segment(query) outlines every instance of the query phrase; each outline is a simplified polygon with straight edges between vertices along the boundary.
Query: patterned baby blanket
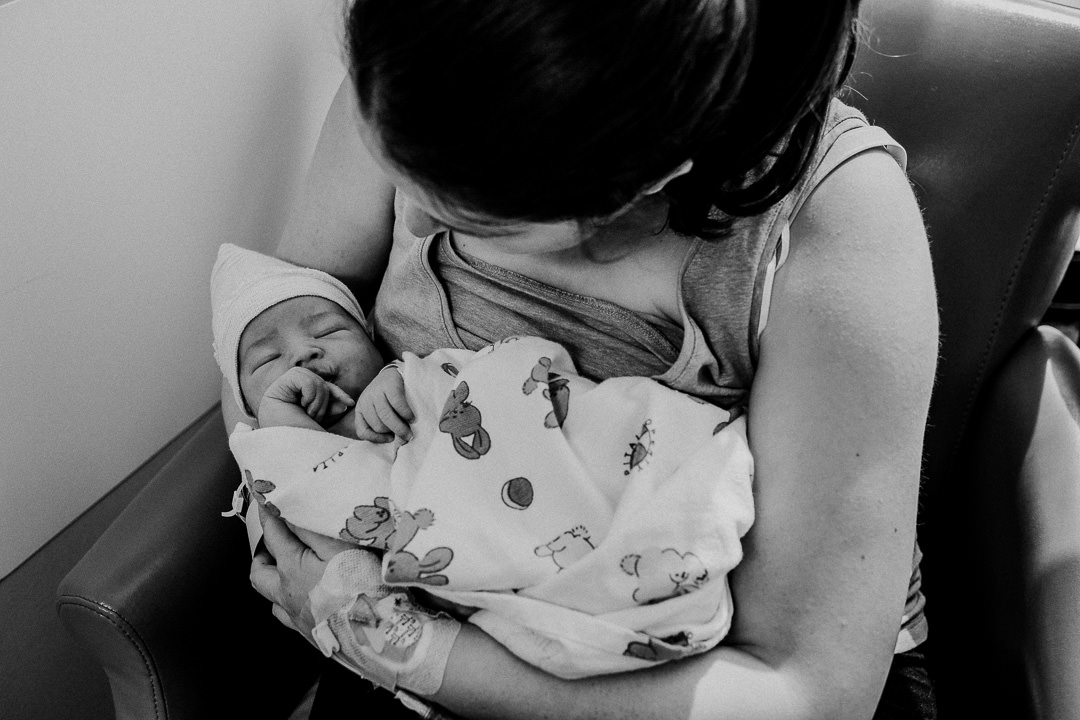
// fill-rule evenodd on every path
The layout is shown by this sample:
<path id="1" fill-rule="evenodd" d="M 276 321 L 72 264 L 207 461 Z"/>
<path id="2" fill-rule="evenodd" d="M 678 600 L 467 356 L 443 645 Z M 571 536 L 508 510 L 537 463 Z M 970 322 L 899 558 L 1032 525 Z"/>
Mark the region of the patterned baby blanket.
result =
<path id="1" fill-rule="evenodd" d="M 270 510 L 297 526 L 381 551 L 385 582 L 418 587 L 457 603 L 480 609 L 469 619 L 524 660 L 561 677 L 571 678 L 636 669 L 712 648 L 727 634 L 733 610 L 726 574 L 742 559 L 741 539 L 753 522 L 752 457 L 746 440 L 746 419 L 644 378 L 614 378 L 597 383 L 580 376 L 564 347 L 537 337 L 509 338 L 478 351 L 440 350 L 423 358 L 407 353 L 398 365 L 415 418 L 411 441 L 376 444 L 307 429 L 279 427 L 255 429 L 240 423 L 229 440 L 247 487 Z"/>

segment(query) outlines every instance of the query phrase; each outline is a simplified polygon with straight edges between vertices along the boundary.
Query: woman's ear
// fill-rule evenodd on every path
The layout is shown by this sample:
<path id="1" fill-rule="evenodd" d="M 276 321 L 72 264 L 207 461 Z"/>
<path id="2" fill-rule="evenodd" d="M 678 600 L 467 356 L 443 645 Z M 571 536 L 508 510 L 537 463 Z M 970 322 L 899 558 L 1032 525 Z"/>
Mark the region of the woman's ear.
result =
<path id="1" fill-rule="evenodd" d="M 641 195 L 652 195 L 661 191 L 670 182 L 676 178 L 687 174 L 693 168 L 693 159 L 688 159 L 661 179 L 644 190 Z"/>

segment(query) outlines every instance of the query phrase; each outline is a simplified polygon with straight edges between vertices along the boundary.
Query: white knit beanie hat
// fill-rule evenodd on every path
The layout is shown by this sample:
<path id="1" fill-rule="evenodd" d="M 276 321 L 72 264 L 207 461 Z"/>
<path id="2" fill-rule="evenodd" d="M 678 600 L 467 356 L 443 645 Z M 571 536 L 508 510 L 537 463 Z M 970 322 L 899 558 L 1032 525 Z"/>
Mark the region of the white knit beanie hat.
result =
<path id="1" fill-rule="evenodd" d="M 231 244 L 222 244 L 211 274 L 211 294 L 214 355 L 224 377 L 230 386 L 238 407 L 249 414 L 239 385 L 238 352 L 241 335 L 246 326 L 263 311 L 285 300 L 305 296 L 321 297 L 340 305 L 370 334 L 370 330 L 357 300 L 345 285 L 325 272 L 297 266 L 277 258 Z"/>

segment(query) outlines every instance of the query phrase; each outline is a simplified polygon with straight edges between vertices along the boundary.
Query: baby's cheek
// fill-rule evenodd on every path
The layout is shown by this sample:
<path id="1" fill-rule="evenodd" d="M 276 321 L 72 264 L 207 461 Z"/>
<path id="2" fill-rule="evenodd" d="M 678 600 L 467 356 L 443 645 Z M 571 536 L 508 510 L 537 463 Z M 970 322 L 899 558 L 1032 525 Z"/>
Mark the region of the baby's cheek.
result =
<path id="1" fill-rule="evenodd" d="M 377 376 L 385 364 L 379 356 L 373 356 L 369 354 L 365 354 L 360 361 L 354 363 L 352 375 L 352 387 L 345 389 L 352 395 L 354 400 L 358 399 L 360 394 L 366 389 Z"/>
<path id="2" fill-rule="evenodd" d="M 253 416 L 257 417 L 262 398 L 271 386 L 289 370 L 288 366 L 281 367 L 276 361 L 261 366 L 240 378 L 240 385 L 242 396 Z"/>
<path id="3" fill-rule="evenodd" d="M 248 377 L 247 379 L 241 378 L 240 387 L 242 399 L 250 410 L 253 415 L 257 416 L 260 401 L 267 387 L 261 387 Z"/>

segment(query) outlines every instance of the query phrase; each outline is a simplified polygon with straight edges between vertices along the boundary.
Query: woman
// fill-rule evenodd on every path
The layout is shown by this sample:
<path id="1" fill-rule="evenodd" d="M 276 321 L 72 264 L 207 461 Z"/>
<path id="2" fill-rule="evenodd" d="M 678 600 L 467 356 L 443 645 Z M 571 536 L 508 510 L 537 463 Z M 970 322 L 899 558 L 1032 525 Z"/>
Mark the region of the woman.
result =
<path id="1" fill-rule="evenodd" d="M 587 376 L 649 375 L 723 406 L 747 405 L 755 465 L 756 522 L 745 540 L 745 557 L 731 577 L 736 619 L 725 644 L 705 655 L 641 672 L 565 683 L 537 672 L 466 622 L 449 652 L 440 688 L 427 699 L 462 717 L 870 718 L 934 716 L 920 652 L 926 633 L 918 587 L 915 521 L 922 438 L 936 358 L 936 304 L 924 227 L 893 140 L 833 99 L 850 64 L 857 0 L 782 4 L 761 0 L 641 0 L 605 3 L 357 0 L 349 15 L 350 74 L 329 111 L 303 198 L 279 250 L 283 258 L 329 271 L 372 298 L 378 337 L 392 355 L 450 345 L 477 347 L 508 334 L 536 333 L 564 343 Z M 251 579 L 281 619 L 311 637 L 309 594 L 339 547 L 318 538 L 296 536 L 271 519 Z M 357 680 L 341 696 L 360 714 L 371 698 Z"/>

